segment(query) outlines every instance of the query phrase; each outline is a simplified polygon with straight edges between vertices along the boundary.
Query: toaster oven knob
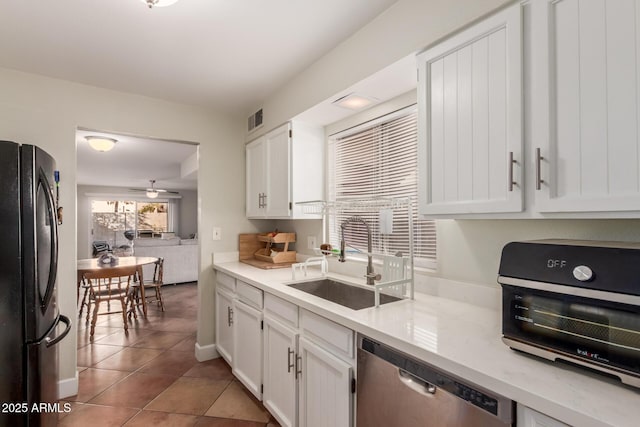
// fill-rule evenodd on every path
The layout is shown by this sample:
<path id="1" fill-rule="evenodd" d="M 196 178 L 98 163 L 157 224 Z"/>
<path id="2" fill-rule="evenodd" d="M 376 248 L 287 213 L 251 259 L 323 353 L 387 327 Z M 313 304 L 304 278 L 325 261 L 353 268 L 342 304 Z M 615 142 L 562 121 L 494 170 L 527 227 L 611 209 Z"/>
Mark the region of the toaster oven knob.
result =
<path id="1" fill-rule="evenodd" d="M 593 277 L 593 272 L 588 266 L 580 265 L 582 266 L 578 266 L 573 269 L 573 277 L 579 281 L 583 282 L 591 280 Z"/>

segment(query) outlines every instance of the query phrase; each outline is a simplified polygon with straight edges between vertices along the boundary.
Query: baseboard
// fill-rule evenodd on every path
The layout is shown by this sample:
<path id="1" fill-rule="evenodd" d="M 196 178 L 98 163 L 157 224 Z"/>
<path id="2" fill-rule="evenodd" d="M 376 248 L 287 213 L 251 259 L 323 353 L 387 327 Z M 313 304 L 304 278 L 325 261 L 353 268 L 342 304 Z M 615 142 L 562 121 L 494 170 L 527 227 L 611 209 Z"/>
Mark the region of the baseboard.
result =
<path id="1" fill-rule="evenodd" d="M 208 360 L 215 359 L 221 357 L 217 350 L 215 344 L 206 345 L 201 347 L 196 341 L 195 348 L 195 357 L 199 362 L 203 362 Z"/>
<path id="2" fill-rule="evenodd" d="M 78 394 L 78 386 L 79 382 L 78 373 L 76 370 L 75 377 L 71 378 L 65 379 L 58 381 L 58 393 L 59 399 L 63 399 L 67 397 L 74 396 Z"/>

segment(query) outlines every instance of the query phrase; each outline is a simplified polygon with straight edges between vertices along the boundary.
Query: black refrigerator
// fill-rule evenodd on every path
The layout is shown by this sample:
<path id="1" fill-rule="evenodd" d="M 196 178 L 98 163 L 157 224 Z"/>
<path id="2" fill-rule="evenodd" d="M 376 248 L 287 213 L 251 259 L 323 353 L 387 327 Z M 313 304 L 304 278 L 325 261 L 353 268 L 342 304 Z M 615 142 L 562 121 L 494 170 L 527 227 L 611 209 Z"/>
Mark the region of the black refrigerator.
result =
<path id="1" fill-rule="evenodd" d="M 57 215 L 53 190 L 55 165 L 54 159 L 44 151 L 32 145 L 22 145 L 0 140 L 0 369 L 0 426 L 48 426 L 57 424 L 58 412 L 56 405 L 58 398 L 58 343 L 68 334 L 71 324 L 67 317 L 60 314 L 57 304 L 57 288 L 58 244 Z"/>

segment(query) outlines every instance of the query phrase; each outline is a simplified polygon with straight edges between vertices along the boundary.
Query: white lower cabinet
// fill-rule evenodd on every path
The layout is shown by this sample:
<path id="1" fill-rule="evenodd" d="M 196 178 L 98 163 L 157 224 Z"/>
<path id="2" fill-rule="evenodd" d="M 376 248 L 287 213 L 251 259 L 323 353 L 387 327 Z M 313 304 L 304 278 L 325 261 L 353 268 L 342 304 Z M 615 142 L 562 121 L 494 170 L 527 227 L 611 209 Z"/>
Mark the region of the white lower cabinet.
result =
<path id="1" fill-rule="evenodd" d="M 353 411 L 352 382 L 355 362 L 352 354 L 341 351 L 347 341 L 352 341 L 345 347 L 352 348 L 354 337 L 353 331 L 329 320 L 300 309 L 296 305 L 265 293 L 263 344 L 263 401 L 265 406 L 283 427 L 303 426 L 308 427 L 323 426 L 348 427 L 353 425 Z"/>
<path id="2" fill-rule="evenodd" d="M 218 286 L 216 290 L 215 306 L 216 308 L 215 322 L 216 340 L 216 348 L 219 354 L 231 365 L 233 365 L 233 303 L 234 295 L 230 292 Z"/>
<path id="3" fill-rule="evenodd" d="M 263 404 L 277 420 L 282 427 L 291 427 L 296 426 L 297 412 L 297 384 L 296 363 L 298 332 L 265 314 L 264 318 L 263 343 L 263 371 L 264 377 Z"/>
<path id="4" fill-rule="evenodd" d="M 223 273 L 217 272 L 216 305 L 216 343 L 218 351 L 231 366 L 233 374 L 258 398 L 283 427 L 351 427 L 353 423 L 353 405 L 355 356 L 354 352 L 355 336 L 352 330 L 306 310 L 300 309 L 297 305 L 267 293 L 240 280 L 236 280 Z"/>
<path id="5" fill-rule="evenodd" d="M 234 361 L 232 365 L 232 372 L 258 400 L 262 400 L 262 321 L 263 295 L 262 291 L 240 280 L 237 280 L 236 291 L 236 297 L 233 307 L 234 349 Z"/>
<path id="6" fill-rule="evenodd" d="M 327 426 L 340 427 L 351 427 L 352 413 L 352 400 L 351 383 L 353 376 L 353 367 L 349 364 L 305 338 L 299 338 L 300 375 L 299 394 L 299 427 Z"/>
<path id="7" fill-rule="evenodd" d="M 570 427 L 570 426 L 557 420 L 545 415 L 525 406 L 518 404 L 517 407 L 517 425 L 520 427 Z"/>
<path id="8" fill-rule="evenodd" d="M 262 332 L 261 328 L 262 316 L 262 312 L 240 301 L 236 300 L 234 304 L 233 318 L 234 326 L 234 361 L 232 365 L 232 372 L 247 388 L 258 400 L 262 399 L 261 391 L 262 379 Z"/>

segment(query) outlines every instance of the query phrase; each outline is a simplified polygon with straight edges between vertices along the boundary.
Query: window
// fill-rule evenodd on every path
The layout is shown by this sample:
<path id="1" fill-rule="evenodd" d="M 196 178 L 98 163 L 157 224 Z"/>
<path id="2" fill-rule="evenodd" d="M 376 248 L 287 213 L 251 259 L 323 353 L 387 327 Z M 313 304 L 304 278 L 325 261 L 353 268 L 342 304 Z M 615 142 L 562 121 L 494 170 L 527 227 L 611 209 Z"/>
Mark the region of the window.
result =
<path id="1" fill-rule="evenodd" d="M 414 241 L 415 266 L 435 268 L 436 256 L 436 237 L 434 221 L 417 219 L 417 115 L 415 106 L 383 117 L 372 122 L 333 136 L 329 141 L 329 168 L 328 197 L 330 201 L 341 202 L 357 199 L 388 198 L 411 198 L 413 207 Z M 330 243 L 339 248 L 340 236 L 340 224 L 351 216 L 361 216 L 369 225 L 372 232 L 374 252 L 384 254 L 409 253 L 409 223 L 406 210 L 397 210 L 393 212 L 393 232 L 389 234 L 380 233 L 380 220 L 381 214 L 354 210 L 338 212 L 329 216 L 328 225 Z M 367 251 L 367 236 L 365 227 L 351 224 L 345 230 L 345 239 L 348 245 L 363 252 Z"/>
<path id="2" fill-rule="evenodd" d="M 93 200 L 91 206 L 92 241 L 106 241 L 113 247 L 129 244 L 124 234 L 126 230 L 133 230 L 136 236 L 145 234 L 151 237 L 156 233 L 169 231 L 169 202 L 148 202 L 120 200 Z"/>

